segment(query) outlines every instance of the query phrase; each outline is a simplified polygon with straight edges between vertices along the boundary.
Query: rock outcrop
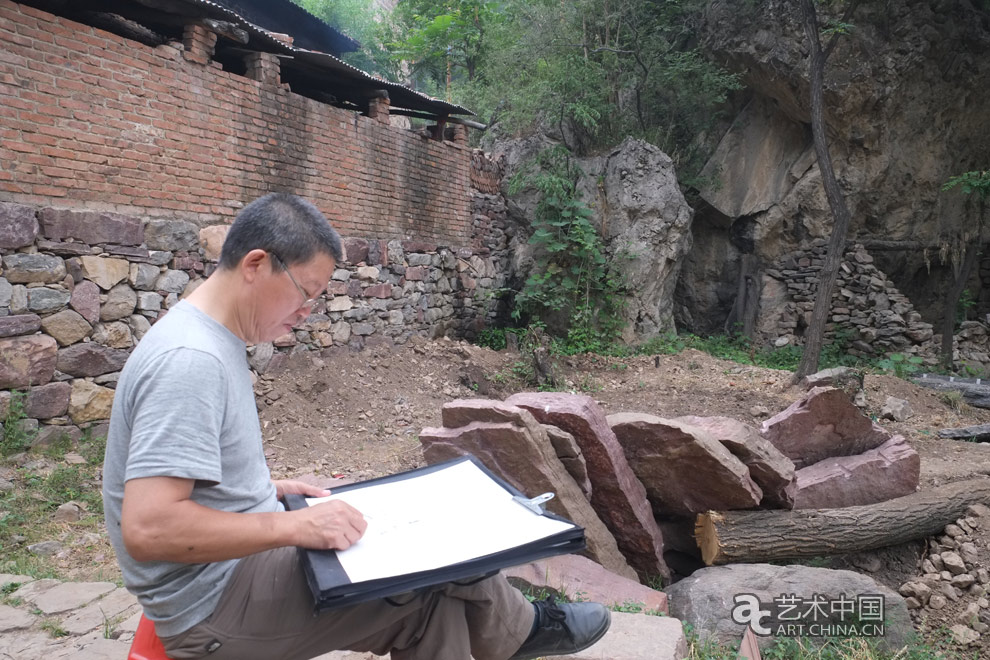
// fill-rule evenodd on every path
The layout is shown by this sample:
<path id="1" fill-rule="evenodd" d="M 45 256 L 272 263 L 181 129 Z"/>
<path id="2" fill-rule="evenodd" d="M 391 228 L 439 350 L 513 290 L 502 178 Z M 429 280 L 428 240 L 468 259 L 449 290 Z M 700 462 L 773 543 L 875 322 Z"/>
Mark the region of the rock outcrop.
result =
<path id="1" fill-rule="evenodd" d="M 990 143 L 982 109 L 990 105 L 990 61 L 984 56 L 990 46 L 990 15 L 975 3 L 919 3 L 897 0 L 881 5 L 860 4 L 851 19 L 855 28 L 840 38 L 826 66 L 825 117 L 835 167 L 853 219 L 849 237 L 877 237 L 933 246 L 971 231 L 959 191 L 942 192 L 942 184 L 962 171 L 984 167 Z M 696 214 L 693 230 L 696 244 L 678 287 L 678 324 L 698 332 L 722 328 L 735 290 L 743 255 L 754 255 L 766 266 L 789 251 L 807 248 L 812 240 L 828 238 L 832 222 L 810 136 L 807 48 L 797 4 L 773 0 L 756 4 L 708 2 L 702 27 L 702 47 L 713 57 L 739 73 L 746 90 L 703 174 L 715 175 L 700 192 L 707 205 Z M 879 266 L 913 302 L 927 322 L 939 318 L 946 273 L 952 267 L 939 261 L 936 250 L 913 249 L 876 253 Z"/>
<path id="2" fill-rule="evenodd" d="M 690 228 L 693 214 L 678 186 L 672 160 L 657 147 L 641 140 L 629 138 L 607 155 L 575 159 L 583 174 L 577 184 L 581 197 L 592 208 L 594 224 L 601 230 L 612 264 L 623 276 L 629 291 L 623 313 L 627 324 L 622 338 L 627 342 L 642 341 L 674 329 L 673 296 L 681 265 L 691 246 Z M 518 280 L 523 281 L 532 268 L 533 249 L 527 242 L 538 198 L 534 190 L 525 190 L 508 199 L 508 218 L 522 229 L 513 240 L 512 270 Z M 499 142 L 493 150 L 496 156 L 505 156 L 505 182 L 543 149 L 554 144 L 544 137 L 537 137 Z"/>

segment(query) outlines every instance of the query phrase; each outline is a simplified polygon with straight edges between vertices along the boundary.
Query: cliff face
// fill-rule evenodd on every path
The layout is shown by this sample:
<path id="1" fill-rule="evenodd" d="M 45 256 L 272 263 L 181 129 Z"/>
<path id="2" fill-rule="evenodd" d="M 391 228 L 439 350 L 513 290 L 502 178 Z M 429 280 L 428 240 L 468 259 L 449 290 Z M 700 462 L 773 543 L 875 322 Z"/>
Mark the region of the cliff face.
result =
<path id="1" fill-rule="evenodd" d="M 978 237 L 973 214 L 967 216 L 960 191 L 941 192 L 941 187 L 951 176 L 990 165 L 990 11 L 965 0 L 892 0 L 862 3 L 850 19 L 853 29 L 839 41 L 826 66 L 826 118 L 837 174 L 852 213 L 849 242 L 866 239 L 905 240 L 952 249 Z M 765 268 L 782 255 L 829 235 L 832 223 L 811 141 L 806 40 L 795 3 L 776 0 L 743 3 L 715 0 L 706 9 L 702 44 L 713 58 L 741 75 L 748 91 L 705 171 L 716 183 L 700 192 L 704 202 L 694 218 L 694 247 L 682 270 L 675 309 L 679 327 L 699 331 L 720 330 L 734 298 L 742 254 L 754 254 Z M 874 252 L 878 264 L 929 320 L 938 319 L 947 265 L 940 264 L 937 247 L 927 252 L 917 249 Z"/>

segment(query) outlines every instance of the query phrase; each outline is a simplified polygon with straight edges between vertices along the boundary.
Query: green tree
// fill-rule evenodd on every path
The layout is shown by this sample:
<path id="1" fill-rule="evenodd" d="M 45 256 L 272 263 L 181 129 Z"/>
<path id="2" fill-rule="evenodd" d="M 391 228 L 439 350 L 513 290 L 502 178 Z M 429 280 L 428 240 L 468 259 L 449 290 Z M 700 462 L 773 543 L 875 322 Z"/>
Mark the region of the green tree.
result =
<path id="1" fill-rule="evenodd" d="M 405 63 L 413 79 L 436 90 L 447 89 L 449 82 L 455 80 L 474 81 L 491 45 L 488 35 L 495 25 L 506 17 L 498 2 L 488 0 L 402 0 L 396 7 L 383 34 L 394 64 Z"/>
<path id="2" fill-rule="evenodd" d="M 344 54 L 342 59 L 353 66 L 374 73 L 395 76 L 391 58 L 381 45 L 382 39 L 381 17 L 375 9 L 373 0 L 292 0 L 297 4 L 315 16 L 359 42 L 362 46 L 358 51 Z"/>

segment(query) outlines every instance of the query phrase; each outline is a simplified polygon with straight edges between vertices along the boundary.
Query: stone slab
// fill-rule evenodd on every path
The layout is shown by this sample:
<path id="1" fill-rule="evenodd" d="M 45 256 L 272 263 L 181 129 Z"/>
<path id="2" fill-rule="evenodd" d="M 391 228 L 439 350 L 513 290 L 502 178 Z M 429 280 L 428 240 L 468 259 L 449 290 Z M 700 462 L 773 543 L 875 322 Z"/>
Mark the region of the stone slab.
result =
<path id="1" fill-rule="evenodd" d="M 590 559 L 577 555 L 562 555 L 509 568 L 501 572 L 517 586 L 521 583 L 539 590 L 550 589 L 563 598 L 574 599 L 578 597 L 585 600 L 618 606 L 637 604 L 645 610 L 668 613 L 667 597 L 665 593 L 643 585 L 636 581 L 613 573 Z"/>
<path id="2" fill-rule="evenodd" d="M 2 604 L 0 604 L 0 633 L 9 633 L 12 631 L 29 629 L 38 619 L 26 611 Z"/>
<path id="3" fill-rule="evenodd" d="M 492 471 L 522 492 L 532 496 L 548 491 L 556 493 L 556 497 L 547 504 L 547 509 L 570 520 L 584 528 L 590 555 L 597 561 L 619 575 L 635 578 L 635 573 L 622 555 L 614 537 L 557 458 L 545 432 L 527 411 L 495 402 L 505 412 L 515 411 L 518 423 L 475 422 L 454 429 L 442 428 L 426 428 L 419 435 L 427 463 L 436 463 L 469 454 L 473 455 Z"/>
<path id="4" fill-rule="evenodd" d="M 39 231 L 39 227 L 34 208 L 29 206 L 6 202 L 0 202 L 0 249 L 14 249 L 31 245 L 35 240 Z"/>
<path id="5" fill-rule="evenodd" d="M 625 556 L 643 580 L 659 575 L 669 579 L 670 573 L 663 559 L 663 542 L 644 488 L 629 465 L 622 448 L 608 424 L 605 414 L 595 401 L 587 396 L 562 393 L 520 393 L 508 398 L 505 403 L 528 409 L 540 423 L 555 425 L 574 436 L 586 461 L 592 486 L 591 504 L 612 532 Z"/>
<path id="6" fill-rule="evenodd" d="M 748 467 L 751 479 L 763 490 L 763 497 L 760 503 L 763 507 L 789 509 L 793 507 L 795 489 L 795 468 L 793 462 L 766 440 L 760 436 L 757 430 L 747 424 L 728 417 L 708 417 L 686 416 L 675 419 L 705 430 Z"/>
<path id="7" fill-rule="evenodd" d="M 794 509 L 804 509 L 837 508 L 871 504 L 907 495 L 915 492 L 919 483 L 920 473 L 920 456 L 907 443 L 904 437 L 896 435 L 879 447 L 854 456 L 830 458 L 798 470 L 796 474 L 797 491 L 795 495 Z"/>
<path id="8" fill-rule="evenodd" d="M 608 423 L 618 439 L 633 470 L 645 487 L 654 512 L 659 516 L 686 516 L 710 510 L 748 509 L 756 507 L 762 498 L 762 491 L 751 478 L 748 467 L 704 429 L 685 423 L 640 413 L 619 413 L 608 417 Z"/>
<path id="9" fill-rule="evenodd" d="M 105 622 L 112 624 L 116 621 L 128 617 L 140 608 L 136 597 L 124 588 L 116 588 L 105 596 L 88 604 L 74 612 L 69 616 L 63 619 L 61 626 L 71 635 L 81 635 L 96 630 L 102 630 Z"/>
<path id="10" fill-rule="evenodd" d="M 91 245 L 106 243 L 137 246 L 144 241 L 144 230 L 140 219 L 115 213 L 92 211 L 75 211 L 68 209 L 49 208 L 42 208 L 38 214 L 42 233 L 47 239 L 56 240 L 72 238 Z"/>
<path id="11" fill-rule="evenodd" d="M 18 314 L 15 315 L 0 317 L 0 338 L 32 334 L 41 328 L 41 317 L 35 314 Z"/>
<path id="12" fill-rule="evenodd" d="M 108 582 L 62 582 L 29 599 L 39 609 L 46 615 L 57 614 L 83 606 L 101 597 L 117 588 L 115 584 Z"/>
<path id="13" fill-rule="evenodd" d="M 877 447 L 890 439 L 891 435 L 857 408 L 843 391 L 835 388 L 812 388 L 807 395 L 762 424 L 760 433 L 792 461 L 798 469 L 831 457 L 855 455 Z"/>

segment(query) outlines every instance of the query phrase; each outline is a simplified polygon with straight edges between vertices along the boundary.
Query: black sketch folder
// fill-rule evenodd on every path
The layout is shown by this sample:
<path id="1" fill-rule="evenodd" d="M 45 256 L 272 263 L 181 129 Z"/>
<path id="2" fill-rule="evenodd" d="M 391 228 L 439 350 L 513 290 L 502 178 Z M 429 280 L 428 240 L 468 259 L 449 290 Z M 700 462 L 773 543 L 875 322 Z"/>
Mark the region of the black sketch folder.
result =
<path id="1" fill-rule="evenodd" d="M 438 464 L 332 489 L 332 496 L 349 502 L 364 514 L 369 526 L 361 540 L 347 551 L 299 550 L 317 610 L 330 609 L 404 593 L 442 583 L 480 578 L 505 568 L 557 555 L 579 552 L 586 547 L 584 529 L 551 512 L 536 513 L 512 498 L 526 497 L 485 467 L 478 459 L 471 455 Z M 285 495 L 286 509 L 297 510 L 311 505 L 306 496 Z M 458 483 L 457 492 L 441 492 L 439 488 Z M 423 543 L 415 542 L 416 534 L 422 534 Z"/>

